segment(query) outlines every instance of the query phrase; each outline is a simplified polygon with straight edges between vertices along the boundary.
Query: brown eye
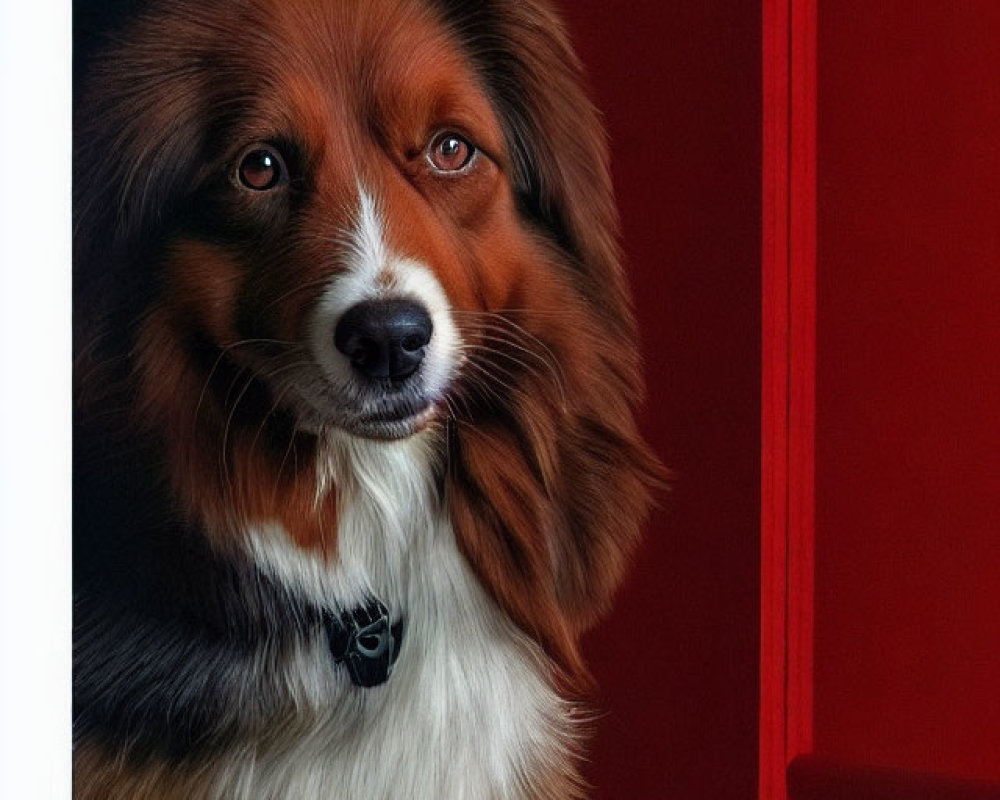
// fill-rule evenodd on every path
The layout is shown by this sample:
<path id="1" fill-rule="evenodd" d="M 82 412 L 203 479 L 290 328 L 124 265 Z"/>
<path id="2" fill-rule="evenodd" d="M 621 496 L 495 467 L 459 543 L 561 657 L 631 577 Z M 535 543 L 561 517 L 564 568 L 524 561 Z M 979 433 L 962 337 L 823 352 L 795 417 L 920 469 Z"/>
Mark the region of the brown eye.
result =
<path id="1" fill-rule="evenodd" d="M 249 150 L 243 157 L 239 165 L 238 174 L 241 184 L 248 188 L 258 191 L 266 191 L 276 186 L 283 178 L 285 174 L 284 164 L 279 154 L 275 150 L 262 147 Z"/>
<path id="2" fill-rule="evenodd" d="M 461 136 L 452 132 L 445 132 L 435 137 L 432 141 L 428 151 L 427 158 L 433 168 L 442 172 L 453 172 L 461 170 L 471 162 L 476 153 L 475 147 L 467 140 Z"/>

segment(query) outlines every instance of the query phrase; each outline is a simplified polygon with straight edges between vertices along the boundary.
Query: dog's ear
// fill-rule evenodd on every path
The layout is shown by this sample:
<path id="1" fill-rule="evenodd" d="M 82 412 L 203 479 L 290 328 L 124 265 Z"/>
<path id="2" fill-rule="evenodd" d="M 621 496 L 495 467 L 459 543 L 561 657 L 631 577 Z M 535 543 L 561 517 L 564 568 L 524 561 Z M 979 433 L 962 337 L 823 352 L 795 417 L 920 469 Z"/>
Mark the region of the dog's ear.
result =
<path id="1" fill-rule="evenodd" d="M 134 20 L 121 32 L 112 32 L 78 79 L 79 89 L 74 99 L 73 195 L 74 252 L 74 302 L 92 320 L 115 312 L 123 304 L 136 308 L 147 288 L 143 283 L 154 271 L 129 269 L 137 258 L 150 256 L 157 243 L 156 231 L 164 226 L 176 208 L 180 191 L 198 167 L 203 138 L 200 89 L 185 63 L 190 59 L 190 36 L 195 27 L 186 26 L 178 14 L 177 40 L 167 41 L 142 19 Z M 128 46 L 121 45 L 127 35 Z"/>
<path id="2" fill-rule="evenodd" d="M 515 190 L 522 215 L 553 242 L 562 294 L 531 298 L 514 320 L 518 353 L 495 371 L 505 375 L 518 370 L 517 361 L 549 362 L 544 369 L 522 370 L 504 408 L 492 407 L 492 419 L 481 419 L 453 437 L 450 504 L 458 536 L 477 573 L 517 622 L 540 638 L 571 674 L 580 668 L 577 636 L 604 611 L 638 537 L 638 528 L 648 512 L 652 490 L 662 484 L 663 471 L 637 431 L 633 413 L 643 394 L 635 328 L 618 246 L 618 224 L 611 185 L 604 128 L 583 87 L 581 69 L 558 18 L 545 3 L 439 0 L 486 86 L 505 131 Z"/>
<path id="3" fill-rule="evenodd" d="M 503 126 L 512 163 L 514 188 L 523 215 L 533 220 L 571 256 L 590 297 L 606 311 L 606 321 L 631 337 L 634 333 L 628 292 L 621 272 L 617 216 L 610 176 L 605 132 L 598 113 L 586 93 L 583 69 L 569 42 L 563 23 L 548 3 L 531 0 L 508 2 L 493 0 L 437 0 L 444 8 L 446 17 L 478 69 Z"/>

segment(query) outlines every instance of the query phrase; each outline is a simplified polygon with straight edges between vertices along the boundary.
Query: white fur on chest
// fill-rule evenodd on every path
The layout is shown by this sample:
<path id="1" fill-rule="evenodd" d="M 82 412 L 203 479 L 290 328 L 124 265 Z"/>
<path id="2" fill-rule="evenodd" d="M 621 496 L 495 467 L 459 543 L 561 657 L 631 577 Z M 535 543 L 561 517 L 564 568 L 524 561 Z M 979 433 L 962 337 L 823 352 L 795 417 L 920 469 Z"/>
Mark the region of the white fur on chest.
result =
<path id="1" fill-rule="evenodd" d="M 520 632 L 482 589 L 458 550 L 445 509 L 439 508 L 430 483 L 431 436 L 421 435 L 402 442 L 374 443 L 344 437 L 331 442 L 329 483 L 338 488 L 338 560 L 332 567 L 294 548 L 278 527 L 247 532 L 254 558 L 273 576 L 328 607 L 351 607 L 372 592 L 387 605 L 394 620 L 403 615 L 406 627 L 400 657 L 387 683 L 368 689 L 352 686 L 343 667 L 334 665 L 325 644 L 300 653 L 287 664 L 287 681 L 299 703 L 301 723 L 245 747 L 218 777 L 220 796 L 249 798 L 339 798 L 365 800 L 384 798 L 449 798 L 477 800 L 530 797 L 529 776 L 562 763 L 569 732 L 567 708 L 546 681 L 545 661 L 537 647 Z"/>

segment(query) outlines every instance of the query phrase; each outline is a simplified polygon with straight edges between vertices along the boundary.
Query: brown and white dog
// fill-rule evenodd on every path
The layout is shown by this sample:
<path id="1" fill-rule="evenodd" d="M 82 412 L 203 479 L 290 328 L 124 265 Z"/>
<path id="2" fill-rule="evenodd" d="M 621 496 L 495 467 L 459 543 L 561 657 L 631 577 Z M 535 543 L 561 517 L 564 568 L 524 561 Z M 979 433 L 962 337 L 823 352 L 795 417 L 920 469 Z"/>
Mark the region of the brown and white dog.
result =
<path id="1" fill-rule="evenodd" d="M 659 466 L 637 434 L 632 411 L 641 394 L 634 325 L 616 243 L 617 227 L 601 126 L 580 85 L 578 65 L 554 12 L 541 0 L 195 0 L 166 3 L 140 15 L 96 61 L 77 107 L 75 171 L 75 795 L 80 798 L 468 798 L 565 798 L 579 796 L 580 701 L 588 682 L 577 639 L 608 605 L 659 477 Z"/>

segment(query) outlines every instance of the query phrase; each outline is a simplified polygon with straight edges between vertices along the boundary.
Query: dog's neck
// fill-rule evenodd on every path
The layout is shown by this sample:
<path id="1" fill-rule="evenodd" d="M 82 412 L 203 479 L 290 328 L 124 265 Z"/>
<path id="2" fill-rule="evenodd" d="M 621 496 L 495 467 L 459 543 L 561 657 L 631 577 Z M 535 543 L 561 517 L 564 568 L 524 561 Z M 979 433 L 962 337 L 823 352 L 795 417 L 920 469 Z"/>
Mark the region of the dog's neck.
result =
<path id="1" fill-rule="evenodd" d="M 394 613 L 405 613 L 409 600 L 413 548 L 427 547 L 427 540 L 441 528 L 445 512 L 436 483 L 438 437 L 433 430 L 403 441 L 385 442 L 363 440 L 337 433 L 324 436 L 318 449 L 316 504 L 319 508 L 333 493 L 338 515 L 333 529 L 323 539 L 336 545 L 323 551 L 300 548 L 278 522 L 269 521 L 248 525 L 242 533 L 253 561 L 272 578 L 317 606 L 344 610 L 364 603 L 369 596 L 376 596 Z"/>
<path id="2" fill-rule="evenodd" d="M 435 482 L 436 436 L 430 431 L 426 437 L 391 443 L 333 440 L 330 444 L 327 487 L 335 487 L 339 520 L 336 558 L 298 549 L 278 526 L 247 530 L 251 551 L 265 574 L 322 607 L 346 607 L 366 596 L 377 595 L 393 617 L 406 617 L 406 636 L 394 670 L 383 686 L 365 690 L 349 685 L 342 671 L 330 666 L 328 656 L 314 648 L 301 649 L 281 666 L 288 686 L 296 686 L 308 724 L 304 733 L 275 747 L 254 745 L 254 770 L 264 796 L 307 797 L 310 783 L 342 787 L 344 798 L 395 796 L 401 781 L 410 797 L 529 797 L 535 773 L 568 764 L 566 751 L 572 738 L 566 705 L 552 689 L 544 658 L 536 644 L 521 633 L 484 590 L 458 548 L 442 498 Z M 350 765 L 358 763 L 382 763 L 391 762 L 384 770 L 361 776 Z M 349 752 L 333 747 L 318 750 L 316 742 L 340 741 Z M 234 778 L 228 772 L 219 778 L 226 788 Z"/>

